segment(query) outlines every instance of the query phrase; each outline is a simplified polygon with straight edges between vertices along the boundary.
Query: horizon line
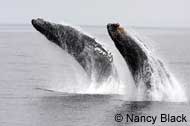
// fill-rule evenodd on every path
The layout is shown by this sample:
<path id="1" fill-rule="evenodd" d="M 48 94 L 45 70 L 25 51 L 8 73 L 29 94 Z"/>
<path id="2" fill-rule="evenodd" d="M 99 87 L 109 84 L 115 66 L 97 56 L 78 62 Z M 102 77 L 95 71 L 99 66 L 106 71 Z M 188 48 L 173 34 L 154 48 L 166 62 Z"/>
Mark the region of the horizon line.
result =
<path id="1" fill-rule="evenodd" d="M 134 28 L 143 28 L 158 29 L 190 29 L 190 27 L 178 26 L 170 27 L 172 26 L 166 27 L 168 26 L 147 26 L 133 25 L 124 25 L 122 26 L 127 27 L 131 28 L 129 27 Z M 14 26 L 19 25 L 28 26 L 32 26 L 32 24 L 28 23 L 0 23 L 0 26 L 4 26 L 2 25 L 6 26 L 11 25 L 9 26 L 13 26 L 16 25 Z M 99 24 L 74 24 L 74 26 L 79 26 L 84 27 L 82 26 L 95 27 L 104 27 L 107 25 Z M 59 24 L 58 22 L 57 24 Z M 72 27 L 72 24 L 71 25 Z"/>

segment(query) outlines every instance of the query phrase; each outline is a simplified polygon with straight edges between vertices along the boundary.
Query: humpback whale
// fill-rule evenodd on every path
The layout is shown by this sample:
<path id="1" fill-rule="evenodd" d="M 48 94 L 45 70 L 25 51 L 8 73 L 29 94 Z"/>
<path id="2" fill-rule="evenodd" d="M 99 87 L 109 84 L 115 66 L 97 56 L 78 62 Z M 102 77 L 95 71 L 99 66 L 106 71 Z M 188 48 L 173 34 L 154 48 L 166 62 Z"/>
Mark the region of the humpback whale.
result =
<path id="1" fill-rule="evenodd" d="M 124 58 L 126 62 L 133 77 L 135 83 L 138 89 L 142 90 L 144 96 L 143 96 L 145 100 L 160 100 L 158 101 L 165 100 L 173 100 L 177 98 L 178 97 L 181 101 L 181 99 L 185 99 L 185 95 L 183 90 L 180 87 L 176 81 L 166 69 L 162 61 L 155 56 L 147 47 L 143 42 L 143 41 L 129 31 L 127 31 L 117 23 L 113 23 L 111 24 L 107 24 L 107 28 L 109 36 L 110 36 L 114 43 L 116 47 Z M 179 98 L 179 94 L 179 90 L 182 97 L 183 98 Z"/>
<path id="2" fill-rule="evenodd" d="M 114 41 L 115 45 L 121 54 L 124 58 L 128 65 L 132 75 L 137 85 L 137 81 L 139 81 L 139 78 L 142 78 L 145 83 L 147 87 L 147 88 L 151 88 L 151 83 L 150 85 L 151 77 L 151 73 L 153 72 L 153 68 L 152 67 L 149 63 L 149 60 L 147 54 L 147 49 L 141 44 L 143 43 L 138 43 L 138 41 L 136 41 L 129 35 L 125 32 L 124 28 L 120 27 L 120 25 L 118 24 L 108 24 L 107 26 L 108 32 L 112 40 Z"/>
<path id="3" fill-rule="evenodd" d="M 104 49 L 102 45 L 101 45 L 93 38 L 70 26 L 66 25 L 52 23 L 39 18 L 37 19 L 32 19 L 32 24 L 36 30 L 43 34 L 46 38 L 60 47 L 74 57 L 87 73 L 87 74 L 91 79 L 93 81 L 100 83 L 107 81 L 107 80 L 111 75 L 116 74 L 116 71 L 113 64 L 113 57 L 111 53 Z"/>

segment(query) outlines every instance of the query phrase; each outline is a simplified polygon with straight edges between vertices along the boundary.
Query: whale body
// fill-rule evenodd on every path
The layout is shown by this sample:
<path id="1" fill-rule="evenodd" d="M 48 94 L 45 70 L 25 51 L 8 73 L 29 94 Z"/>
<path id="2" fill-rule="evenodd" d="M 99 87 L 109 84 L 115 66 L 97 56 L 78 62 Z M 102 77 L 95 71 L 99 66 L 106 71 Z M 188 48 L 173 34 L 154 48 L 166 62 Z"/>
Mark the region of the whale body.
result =
<path id="1" fill-rule="evenodd" d="M 124 30 L 119 24 L 108 24 L 107 26 L 108 32 L 115 45 L 125 60 L 128 65 L 132 75 L 137 85 L 137 81 L 139 81 L 139 78 L 146 79 L 145 81 L 147 88 L 151 88 L 151 83 L 150 85 L 151 77 L 151 73 L 153 72 L 153 68 L 152 67 L 148 62 L 149 60 L 147 54 L 147 50 L 146 48 L 142 46 L 131 37 L 133 36 L 128 35 Z"/>
<path id="2" fill-rule="evenodd" d="M 38 18 L 39 19 L 34 19 L 32 20 L 32 24 L 36 30 L 43 34 L 46 38 L 60 47 L 74 57 L 87 73 L 87 74 L 91 79 L 92 80 L 98 83 L 101 83 L 107 81 L 107 79 L 112 75 L 117 73 L 113 64 L 113 57 L 111 53 L 106 50 L 93 38 L 70 26 L 66 25 L 52 23 Z"/>
<path id="3" fill-rule="evenodd" d="M 113 41 L 116 47 L 119 51 L 125 60 L 127 64 L 132 75 L 136 85 L 139 90 L 142 90 L 143 94 L 139 94 L 145 99 L 140 99 L 143 100 L 154 100 L 163 101 L 161 100 L 170 101 L 176 101 L 176 99 L 183 101 L 187 100 L 186 99 L 184 92 L 180 86 L 167 70 L 162 61 L 155 56 L 147 47 L 143 42 L 143 41 L 133 34 L 131 32 L 127 31 L 117 23 L 112 23 L 114 24 L 107 24 L 107 27 L 108 33 Z"/>

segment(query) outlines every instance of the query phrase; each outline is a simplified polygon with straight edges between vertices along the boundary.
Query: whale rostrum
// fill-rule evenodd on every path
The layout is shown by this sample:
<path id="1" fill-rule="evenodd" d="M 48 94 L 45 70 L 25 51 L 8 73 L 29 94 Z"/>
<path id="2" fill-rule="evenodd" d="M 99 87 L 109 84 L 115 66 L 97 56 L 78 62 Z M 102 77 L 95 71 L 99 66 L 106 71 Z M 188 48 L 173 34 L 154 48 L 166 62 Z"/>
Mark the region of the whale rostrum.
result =
<path id="1" fill-rule="evenodd" d="M 90 78 L 95 81 L 99 83 L 106 81 L 110 76 L 116 72 L 113 65 L 113 57 L 111 53 L 106 50 L 93 38 L 74 28 L 68 25 L 57 24 L 47 21 L 37 18 L 39 19 L 34 19 L 32 20 L 32 24 L 36 30 L 43 34 L 46 38 L 60 47 L 74 57 L 84 69 L 87 73 Z"/>

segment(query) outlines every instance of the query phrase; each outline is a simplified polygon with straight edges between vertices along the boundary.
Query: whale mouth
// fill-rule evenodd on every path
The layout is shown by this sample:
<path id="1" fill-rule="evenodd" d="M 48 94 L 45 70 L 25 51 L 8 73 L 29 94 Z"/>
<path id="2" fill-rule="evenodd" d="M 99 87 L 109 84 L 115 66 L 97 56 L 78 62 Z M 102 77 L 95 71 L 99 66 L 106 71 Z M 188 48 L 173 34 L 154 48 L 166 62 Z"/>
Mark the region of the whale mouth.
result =
<path id="1" fill-rule="evenodd" d="M 48 39 L 55 43 L 59 45 L 60 44 L 58 40 L 56 39 L 59 39 L 55 36 L 57 33 L 53 26 L 54 24 L 48 22 L 43 20 L 44 19 L 38 18 L 36 19 L 32 19 L 31 22 L 35 29 L 46 36 Z"/>

